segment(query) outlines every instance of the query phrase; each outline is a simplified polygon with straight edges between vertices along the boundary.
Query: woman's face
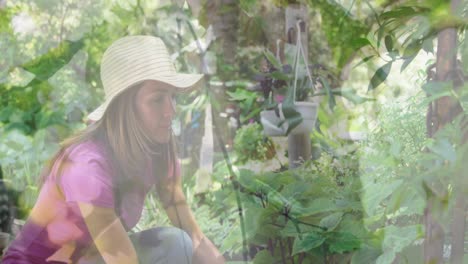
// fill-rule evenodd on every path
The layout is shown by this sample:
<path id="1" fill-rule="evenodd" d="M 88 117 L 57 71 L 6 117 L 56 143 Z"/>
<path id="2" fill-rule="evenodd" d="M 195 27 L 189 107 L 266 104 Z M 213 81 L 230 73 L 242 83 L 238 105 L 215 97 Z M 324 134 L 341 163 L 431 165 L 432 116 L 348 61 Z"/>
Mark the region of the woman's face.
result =
<path id="1" fill-rule="evenodd" d="M 136 102 L 137 110 L 143 122 L 144 127 L 149 133 L 151 139 L 159 143 L 168 143 L 172 133 L 171 126 L 175 111 L 175 104 L 173 88 L 169 85 L 158 81 L 145 81 L 136 94 Z"/>

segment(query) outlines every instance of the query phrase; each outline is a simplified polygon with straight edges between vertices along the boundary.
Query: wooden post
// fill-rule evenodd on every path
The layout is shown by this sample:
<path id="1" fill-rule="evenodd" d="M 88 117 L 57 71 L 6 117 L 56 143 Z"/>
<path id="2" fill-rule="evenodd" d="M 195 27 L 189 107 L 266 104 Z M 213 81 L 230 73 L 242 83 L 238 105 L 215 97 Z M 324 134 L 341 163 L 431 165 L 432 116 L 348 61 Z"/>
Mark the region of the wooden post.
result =
<path id="1" fill-rule="evenodd" d="M 295 44 L 296 42 L 296 25 L 297 21 L 302 21 L 301 26 L 301 41 L 305 56 L 307 59 L 308 49 L 308 35 L 307 29 L 308 15 L 307 8 L 301 4 L 289 4 L 285 11 L 286 33 L 288 43 Z M 309 134 L 300 134 L 296 135 L 288 135 L 288 145 L 289 167 L 294 168 L 298 167 L 304 161 L 310 159 L 311 155 L 311 143 Z"/>

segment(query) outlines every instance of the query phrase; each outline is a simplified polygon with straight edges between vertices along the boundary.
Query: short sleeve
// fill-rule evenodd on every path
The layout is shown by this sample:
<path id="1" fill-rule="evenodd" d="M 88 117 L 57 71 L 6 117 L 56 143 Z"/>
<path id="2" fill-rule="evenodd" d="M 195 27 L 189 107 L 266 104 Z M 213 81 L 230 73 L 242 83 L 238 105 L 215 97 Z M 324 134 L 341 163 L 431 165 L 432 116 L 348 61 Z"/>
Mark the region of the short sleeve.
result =
<path id="1" fill-rule="evenodd" d="M 105 161 L 101 158 L 82 154 L 84 156 L 79 156 L 76 158 L 68 161 L 59 179 L 59 184 L 67 202 L 80 202 L 87 203 L 102 207 L 110 208 L 114 208 L 114 197 L 112 183 L 111 172 Z"/>

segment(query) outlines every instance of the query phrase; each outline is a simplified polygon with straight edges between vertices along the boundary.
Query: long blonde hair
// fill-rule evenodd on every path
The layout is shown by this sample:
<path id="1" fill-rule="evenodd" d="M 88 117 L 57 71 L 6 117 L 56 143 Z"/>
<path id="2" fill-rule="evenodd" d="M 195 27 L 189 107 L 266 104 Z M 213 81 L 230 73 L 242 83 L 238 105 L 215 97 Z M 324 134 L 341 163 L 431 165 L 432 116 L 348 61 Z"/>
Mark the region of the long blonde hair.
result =
<path id="1" fill-rule="evenodd" d="M 59 150 L 44 169 L 41 176 L 41 182 L 43 183 L 51 172 L 53 166 L 57 166 L 56 181 L 63 171 L 64 166 L 68 161 L 66 150 L 88 140 L 94 140 L 99 142 L 105 148 L 105 152 L 112 168 L 114 183 L 114 188 L 117 194 L 122 194 L 123 186 L 127 187 L 142 183 L 137 180 L 147 172 L 147 161 L 153 162 L 153 167 L 157 166 L 158 169 L 153 171 L 157 180 L 166 175 L 170 166 L 175 166 L 176 155 L 174 138 L 172 135 L 168 144 L 161 144 L 153 142 L 144 128 L 136 107 L 136 95 L 143 83 L 138 83 L 129 88 L 113 100 L 101 119 L 91 124 L 83 130 L 63 141 Z"/>

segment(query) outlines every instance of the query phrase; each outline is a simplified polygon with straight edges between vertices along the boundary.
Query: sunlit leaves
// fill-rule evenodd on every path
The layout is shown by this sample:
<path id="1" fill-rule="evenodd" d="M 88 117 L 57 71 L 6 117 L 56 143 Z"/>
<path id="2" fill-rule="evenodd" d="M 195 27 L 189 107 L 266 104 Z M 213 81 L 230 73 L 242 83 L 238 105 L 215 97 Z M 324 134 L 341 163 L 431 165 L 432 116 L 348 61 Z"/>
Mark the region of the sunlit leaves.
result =
<path id="1" fill-rule="evenodd" d="M 46 54 L 22 66 L 25 70 L 32 73 L 36 75 L 36 78 L 42 81 L 46 81 L 49 78 L 70 61 L 73 56 L 83 47 L 83 41 L 73 42 L 69 41 L 65 41 L 56 48 L 50 51 Z"/>
<path id="2" fill-rule="evenodd" d="M 334 59 L 334 64 L 341 68 L 348 62 L 350 57 L 357 50 L 364 46 L 368 45 L 368 41 L 364 37 L 369 31 L 371 27 L 367 25 L 353 16 L 349 15 L 348 11 L 338 2 L 318 0 L 312 0 L 308 3 L 315 8 L 319 9 L 321 17 L 321 26 L 322 30 L 326 36 L 326 40 L 331 48 Z M 343 45 L 344 42 L 347 45 Z"/>

